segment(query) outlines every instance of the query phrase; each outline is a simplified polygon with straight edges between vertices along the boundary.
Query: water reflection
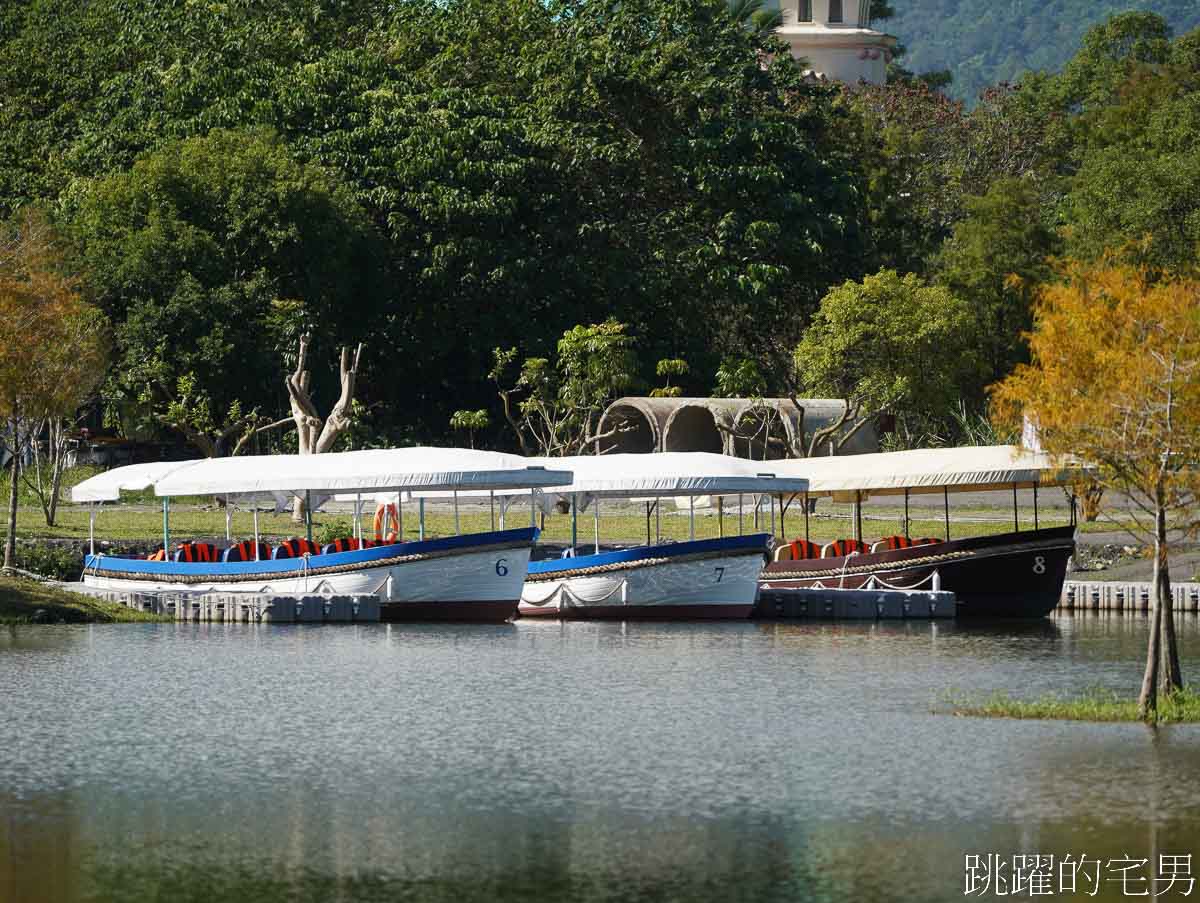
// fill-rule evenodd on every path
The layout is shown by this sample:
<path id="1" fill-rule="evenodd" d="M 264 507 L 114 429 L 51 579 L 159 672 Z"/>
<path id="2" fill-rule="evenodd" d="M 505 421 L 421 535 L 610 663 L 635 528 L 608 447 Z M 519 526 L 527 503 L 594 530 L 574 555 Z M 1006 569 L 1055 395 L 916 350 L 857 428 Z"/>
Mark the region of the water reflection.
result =
<path id="1" fill-rule="evenodd" d="M 964 853 L 1086 853 L 1094 857 L 1200 851 L 1200 729 L 956 719 L 932 712 L 947 689 L 1029 691 L 1137 683 L 1145 639 L 1145 619 L 1067 618 L 1010 630 L 950 623 L 838 624 L 521 624 L 501 628 L 388 625 L 331 629 L 206 625 L 21 628 L 0 638 L 0 732 L 8 748 L 0 763 L 0 900 L 24 900 L 822 900 L 961 899 Z M 1195 621 L 1180 626 L 1186 673 L 1197 666 Z M 1120 899 L 1107 885 L 1096 899 Z"/>

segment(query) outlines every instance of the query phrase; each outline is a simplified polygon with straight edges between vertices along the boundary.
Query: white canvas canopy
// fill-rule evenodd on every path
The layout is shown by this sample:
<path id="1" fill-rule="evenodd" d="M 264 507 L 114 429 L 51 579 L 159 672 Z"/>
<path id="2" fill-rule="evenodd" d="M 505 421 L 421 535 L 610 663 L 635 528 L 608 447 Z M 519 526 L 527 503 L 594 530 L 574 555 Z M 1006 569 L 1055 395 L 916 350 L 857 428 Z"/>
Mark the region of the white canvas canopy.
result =
<path id="1" fill-rule="evenodd" d="M 358 491 L 432 489 L 529 489 L 564 485 L 571 481 L 570 471 L 538 467 L 521 456 L 470 450 L 415 447 L 310 455 L 252 456 L 132 465 L 107 471 L 77 485 L 71 492 L 75 502 L 113 501 L 124 490 L 140 490 L 153 487 L 157 496 L 206 495 L 234 496 L 263 494 L 279 497 L 310 491 L 327 495 L 339 491 Z"/>
<path id="2" fill-rule="evenodd" d="M 566 468 L 548 469 L 517 455 L 452 448 L 411 447 L 309 455 L 275 455 L 209 459 L 156 481 L 155 491 L 158 496 L 202 495 L 242 495 L 315 492 L 326 494 L 383 490 L 441 490 L 452 491 L 524 489 L 562 486 L 569 483 L 572 475 Z"/>
<path id="3" fill-rule="evenodd" d="M 103 472 L 74 486 L 71 493 L 73 502 L 101 502 L 118 500 L 122 491 L 133 491 L 144 490 L 153 486 L 161 479 L 177 471 L 200 463 L 203 459 L 193 460 L 136 464 L 119 467 Z"/>
<path id="4" fill-rule="evenodd" d="M 808 484 L 807 478 L 776 474 L 774 466 L 777 462 L 759 462 L 718 454 L 700 452 L 647 453 L 524 459 L 534 465 L 571 471 L 575 477 L 569 484 L 555 487 L 552 494 L 562 497 L 579 496 L 583 506 L 591 497 L 647 498 L 718 495 L 788 494 L 804 492 Z M 527 490 L 497 491 L 503 495 L 527 494 Z"/>
<path id="5" fill-rule="evenodd" d="M 1007 445 L 997 446 L 927 449 L 837 457 L 780 460 L 768 462 L 778 473 L 809 478 L 809 495 L 835 495 L 839 497 L 860 493 L 862 497 L 909 493 L 979 491 L 1067 484 L 1087 473 L 1087 468 L 1073 460 L 1064 461 L 1043 453 Z"/>

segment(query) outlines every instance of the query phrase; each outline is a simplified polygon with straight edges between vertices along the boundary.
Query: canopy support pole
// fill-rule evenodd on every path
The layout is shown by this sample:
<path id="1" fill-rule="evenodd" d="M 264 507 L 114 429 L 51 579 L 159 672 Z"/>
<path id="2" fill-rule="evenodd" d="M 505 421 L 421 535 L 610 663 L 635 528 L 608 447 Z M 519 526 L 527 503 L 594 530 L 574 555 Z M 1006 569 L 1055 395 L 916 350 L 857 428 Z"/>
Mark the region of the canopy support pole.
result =
<path id="1" fill-rule="evenodd" d="M 530 493 L 531 502 L 530 513 L 530 527 L 535 529 L 537 525 L 536 520 L 536 490 L 531 488 Z"/>
<path id="2" fill-rule="evenodd" d="M 454 528 L 456 536 L 460 535 L 460 526 L 459 507 L 457 490 L 452 490 L 454 522 Z"/>
<path id="3" fill-rule="evenodd" d="M 656 497 L 654 505 L 655 513 L 655 535 L 656 543 L 661 543 L 661 499 Z"/>
<path id="4" fill-rule="evenodd" d="M 651 503 L 646 501 L 646 532 L 647 546 L 652 545 L 651 534 Z"/>
<path id="5" fill-rule="evenodd" d="M 718 495 L 717 500 L 718 526 L 719 539 L 724 537 L 723 528 L 723 497 Z"/>
<path id="6" fill-rule="evenodd" d="M 779 498 L 779 534 L 782 539 L 786 541 L 787 530 L 786 529 L 786 508 L 782 493 Z"/>
<path id="7" fill-rule="evenodd" d="M 425 500 L 423 497 L 418 500 L 418 508 L 419 524 L 418 537 L 419 541 L 423 541 L 425 538 Z"/>
<path id="8" fill-rule="evenodd" d="M 396 521 L 397 537 L 397 542 L 403 542 L 403 519 L 402 492 L 397 491 L 397 517 Z"/>
<path id="9" fill-rule="evenodd" d="M 512 500 L 512 496 L 505 496 L 501 498 L 500 504 L 499 527 L 502 532 L 505 528 L 506 513 L 508 505 Z"/>
<path id="10" fill-rule="evenodd" d="M 1073 492 L 1069 494 L 1070 508 L 1070 519 L 1071 526 L 1077 526 L 1077 512 L 1076 497 Z"/>
<path id="11" fill-rule="evenodd" d="M 689 497 L 689 540 L 695 540 L 695 507 L 694 509 L 695 495 Z"/>
<path id="12" fill-rule="evenodd" d="M 571 493 L 571 548 L 573 556 L 576 553 L 578 533 L 578 514 L 577 493 Z"/>
<path id="13" fill-rule="evenodd" d="M 904 491 L 904 514 L 903 533 L 906 538 L 911 538 L 911 523 L 909 509 L 909 502 L 910 490 L 907 486 Z"/>
<path id="14" fill-rule="evenodd" d="M 227 542 L 231 541 L 231 524 L 232 510 L 231 503 L 228 497 L 226 497 L 225 508 L 225 538 Z"/>
<path id="15" fill-rule="evenodd" d="M 1038 504 L 1038 486 L 1035 482 L 1033 489 L 1034 525 L 1035 531 L 1039 529 Z"/>
<path id="16" fill-rule="evenodd" d="M 305 520 L 307 541 L 312 542 L 313 531 L 311 501 L 311 491 L 305 490 Z"/>
<path id="17" fill-rule="evenodd" d="M 356 493 L 355 499 L 354 516 L 354 529 L 353 534 L 355 539 L 359 542 L 360 546 L 362 542 L 361 501 L 361 493 Z"/>
<path id="18" fill-rule="evenodd" d="M 945 534 L 946 541 L 950 541 L 950 525 L 949 512 L 948 491 L 948 487 L 943 487 L 944 501 L 944 512 Z"/>
<path id="19" fill-rule="evenodd" d="M 495 532 L 496 528 L 495 513 L 495 501 L 494 490 L 489 490 L 490 527 L 491 531 Z"/>
<path id="20" fill-rule="evenodd" d="M 89 554 L 95 556 L 95 542 L 94 537 L 95 515 L 95 507 L 94 503 L 89 503 Z"/>
<path id="21" fill-rule="evenodd" d="M 854 510 L 855 520 L 855 540 L 862 543 L 862 508 L 861 491 L 856 491 L 855 496 Z"/>
<path id="22" fill-rule="evenodd" d="M 739 536 L 744 535 L 744 519 L 743 504 L 744 498 L 743 494 L 738 494 L 738 528 Z"/>
<path id="23" fill-rule="evenodd" d="M 600 537 L 599 514 L 599 507 L 600 501 L 599 496 L 593 496 L 593 503 L 594 551 L 596 554 L 600 554 Z"/>
<path id="24" fill-rule="evenodd" d="M 1013 508 L 1014 528 L 1014 532 L 1019 532 L 1020 530 L 1019 524 L 1018 501 L 1018 487 L 1016 481 L 1012 485 Z"/>
<path id="25" fill-rule="evenodd" d="M 253 518 L 254 540 L 254 561 L 260 561 L 260 544 L 259 521 L 257 499 L 255 499 L 253 505 Z"/>
<path id="26" fill-rule="evenodd" d="M 810 542 L 810 508 L 808 491 L 804 492 L 804 509 L 805 531 L 805 540 Z"/>
<path id="27" fill-rule="evenodd" d="M 169 558 L 169 546 L 170 542 L 169 537 L 169 497 L 163 497 L 163 545 L 165 558 Z"/>
<path id="28" fill-rule="evenodd" d="M 776 533 L 775 504 L 775 497 L 768 493 L 768 499 L 770 510 L 770 521 L 771 535 L 774 540 Z"/>

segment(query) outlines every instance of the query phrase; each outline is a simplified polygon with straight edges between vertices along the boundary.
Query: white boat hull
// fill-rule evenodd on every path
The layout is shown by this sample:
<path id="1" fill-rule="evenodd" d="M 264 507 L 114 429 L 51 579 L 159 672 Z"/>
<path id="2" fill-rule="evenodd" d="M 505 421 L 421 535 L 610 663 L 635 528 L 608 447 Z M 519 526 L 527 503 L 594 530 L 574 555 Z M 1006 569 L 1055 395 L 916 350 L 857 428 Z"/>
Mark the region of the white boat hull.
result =
<path id="1" fill-rule="evenodd" d="M 603 555 L 565 561 L 586 573 L 567 573 L 559 579 L 545 573 L 534 575 L 525 583 L 517 613 L 524 617 L 552 617 L 568 619 L 607 618 L 748 618 L 755 602 L 764 559 L 761 548 L 743 549 L 697 556 L 688 553 L 685 542 L 668 547 L 673 556 L 658 560 L 639 559 L 622 568 L 619 561 L 609 565 L 588 566 L 588 559 L 604 559 Z"/>
<path id="2" fill-rule="evenodd" d="M 531 530 L 403 544 L 354 552 L 315 556 L 307 559 L 220 565 L 147 562 L 115 558 L 89 557 L 82 580 L 86 586 L 121 592 L 254 593 L 272 595 L 378 595 L 384 620 L 432 619 L 469 620 L 504 620 L 514 615 L 529 561 L 533 536 Z M 257 573 L 241 573 L 252 568 Z"/>

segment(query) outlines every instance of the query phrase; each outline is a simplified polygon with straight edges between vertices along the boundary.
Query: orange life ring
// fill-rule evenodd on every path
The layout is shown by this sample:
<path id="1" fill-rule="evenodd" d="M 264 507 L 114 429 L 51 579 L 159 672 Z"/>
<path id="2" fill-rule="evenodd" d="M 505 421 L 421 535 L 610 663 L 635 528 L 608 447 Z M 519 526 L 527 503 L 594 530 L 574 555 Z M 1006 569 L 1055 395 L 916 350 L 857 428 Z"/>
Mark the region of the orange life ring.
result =
<path id="1" fill-rule="evenodd" d="M 395 503 L 378 504 L 374 519 L 374 531 L 377 542 L 393 543 L 397 541 L 399 526 L 400 528 L 399 513 Z M 392 529 L 388 530 L 389 521 L 390 521 Z"/>

